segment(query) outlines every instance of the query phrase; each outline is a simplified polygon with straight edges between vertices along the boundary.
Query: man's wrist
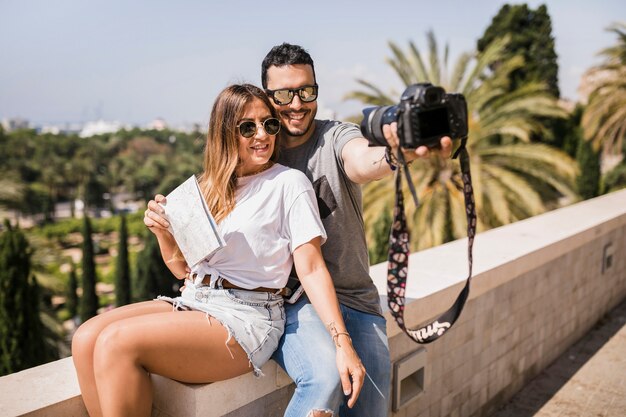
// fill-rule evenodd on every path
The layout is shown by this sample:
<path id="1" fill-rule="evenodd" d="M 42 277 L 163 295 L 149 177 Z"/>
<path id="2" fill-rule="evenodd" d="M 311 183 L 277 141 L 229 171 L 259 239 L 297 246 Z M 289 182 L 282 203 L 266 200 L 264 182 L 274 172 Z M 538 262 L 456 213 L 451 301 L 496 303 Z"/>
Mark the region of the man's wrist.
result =
<path id="1" fill-rule="evenodd" d="M 352 340 L 348 332 L 339 332 L 335 335 L 333 335 L 333 340 L 335 344 L 336 348 L 344 348 L 352 345 Z"/>
<path id="2" fill-rule="evenodd" d="M 387 163 L 392 171 L 396 170 L 398 166 L 398 162 L 394 152 L 397 150 L 390 148 L 392 147 L 385 147 L 384 156 L 384 158 Z"/>
<path id="3" fill-rule="evenodd" d="M 343 342 L 347 338 L 351 345 L 352 341 L 349 334 L 346 329 L 338 330 L 334 321 L 327 323 L 327 327 L 334 343 L 337 348 L 342 348 L 341 344 L 339 340 L 341 338 Z"/>

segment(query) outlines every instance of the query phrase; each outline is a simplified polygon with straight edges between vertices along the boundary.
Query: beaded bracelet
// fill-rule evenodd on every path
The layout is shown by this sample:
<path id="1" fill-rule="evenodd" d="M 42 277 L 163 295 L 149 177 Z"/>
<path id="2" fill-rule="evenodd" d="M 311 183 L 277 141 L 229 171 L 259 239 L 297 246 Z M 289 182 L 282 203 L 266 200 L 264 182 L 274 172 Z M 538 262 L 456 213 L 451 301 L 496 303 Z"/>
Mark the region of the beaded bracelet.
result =
<path id="1" fill-rule="evenodd" d="M 391 148 L 389 147 L 385 147 L 384 159 L 390 167 L 393 172 L 397 169 L 397 160 L 395 156 L 391 153 Z"/>

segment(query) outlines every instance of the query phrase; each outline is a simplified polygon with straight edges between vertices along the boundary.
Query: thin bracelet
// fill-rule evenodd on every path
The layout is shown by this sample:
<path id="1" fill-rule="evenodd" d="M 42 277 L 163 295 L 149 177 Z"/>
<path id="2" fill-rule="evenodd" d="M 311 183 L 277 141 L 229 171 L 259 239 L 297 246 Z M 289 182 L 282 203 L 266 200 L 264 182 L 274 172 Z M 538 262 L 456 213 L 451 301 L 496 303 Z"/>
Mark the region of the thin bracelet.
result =
<path id="1" fill-rule="evenodd" d="M 387 163 L 390 167 L 393 172 L 397 169 L 397 161 L 395 157 L 391 152 L 391 148 L 390 147 L 386 147 L 385 149 L 384 158 Z"/>
<path id="2" fill-rule="evenodd" d="M 326 325 L 334 343 L 337 347 L 341 347 L 341 346 L 338 341 L 338 337 L 341 335 L 345 335 L 350 341 L 352 344 L 352 340 L 348 332 L 338 332 L 334 321 L 331 321 Z"/>
<path id="3" fill-rule="evenodd" d="M 336 346 L 336 347 L 340 348 L 342 346 L 339 344 L 338 337 L 341 335 L 345 335 L 350 341 L 352 344 L 352 340 L 348 332 L 338 332 L 332 336 L 334 342 Z"/>

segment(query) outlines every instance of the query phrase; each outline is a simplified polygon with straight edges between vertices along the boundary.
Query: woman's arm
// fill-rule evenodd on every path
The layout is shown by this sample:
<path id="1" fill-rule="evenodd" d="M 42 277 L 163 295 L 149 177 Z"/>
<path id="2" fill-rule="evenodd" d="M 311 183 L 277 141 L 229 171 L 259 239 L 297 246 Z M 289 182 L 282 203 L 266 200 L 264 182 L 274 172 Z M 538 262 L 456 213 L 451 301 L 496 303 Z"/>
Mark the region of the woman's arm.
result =
<path id="1" fill-rule="evenodd" d="M 164 210 L 158 203 L 166 203 L 166 198 L 162 194 L 157 194 L 154 200 L 150 200 L 147 205 L 147 209 L 144 214 L 144 223 L 156 237 L 160 248 L 162 257 L 166 265 L 177 279 L 184 279 L 188 273 L 187 269 L 187 265 L 184 259 L 173 258 L 178 248 L 174 239 L 168 229 L 169 223 L 164 216 Z"/>
<path id="2" fill-rule="evenodd" d="M 352 342 L 347 332 L 331 278 L 322 256 L 320 245 L 321 238 L 317 237 L 293 250 L 293 254 L 296 271 L 309 299 L 313 305 L 320 318 L 327 326 L 337 348 L 337 365 L 342 383 L 344 394 L 349 396 L 348 405 L 351 409 L 358 397 L 365 377 L 365 369 L 352 345 Z"/>

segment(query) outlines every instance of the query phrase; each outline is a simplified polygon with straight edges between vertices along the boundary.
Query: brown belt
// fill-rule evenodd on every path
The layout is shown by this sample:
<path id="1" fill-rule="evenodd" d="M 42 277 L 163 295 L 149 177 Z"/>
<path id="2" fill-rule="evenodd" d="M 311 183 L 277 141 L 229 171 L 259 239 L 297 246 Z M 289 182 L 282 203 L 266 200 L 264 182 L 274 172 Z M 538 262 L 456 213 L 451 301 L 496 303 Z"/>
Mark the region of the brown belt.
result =
<path id="1" fill-rule="evenodd" d="M 288 291 L 287 287 L 281 288 L 277 288 L 259 287 L 251 289 L 244 288 L 233 284 L 224 278 L 219 276 L 218 280 L 222 281 L 218 285 L 225 289 L 232 289 L 248 291 L 261 292 L 267 292 L 283 296 L 287 295 Z M 210 284 L 211 275 L 208 274 L 203 277 L 202 283 L 208 285 Z M 191 274 L 191 279 L 195 279 L 196 274 Z"/>

